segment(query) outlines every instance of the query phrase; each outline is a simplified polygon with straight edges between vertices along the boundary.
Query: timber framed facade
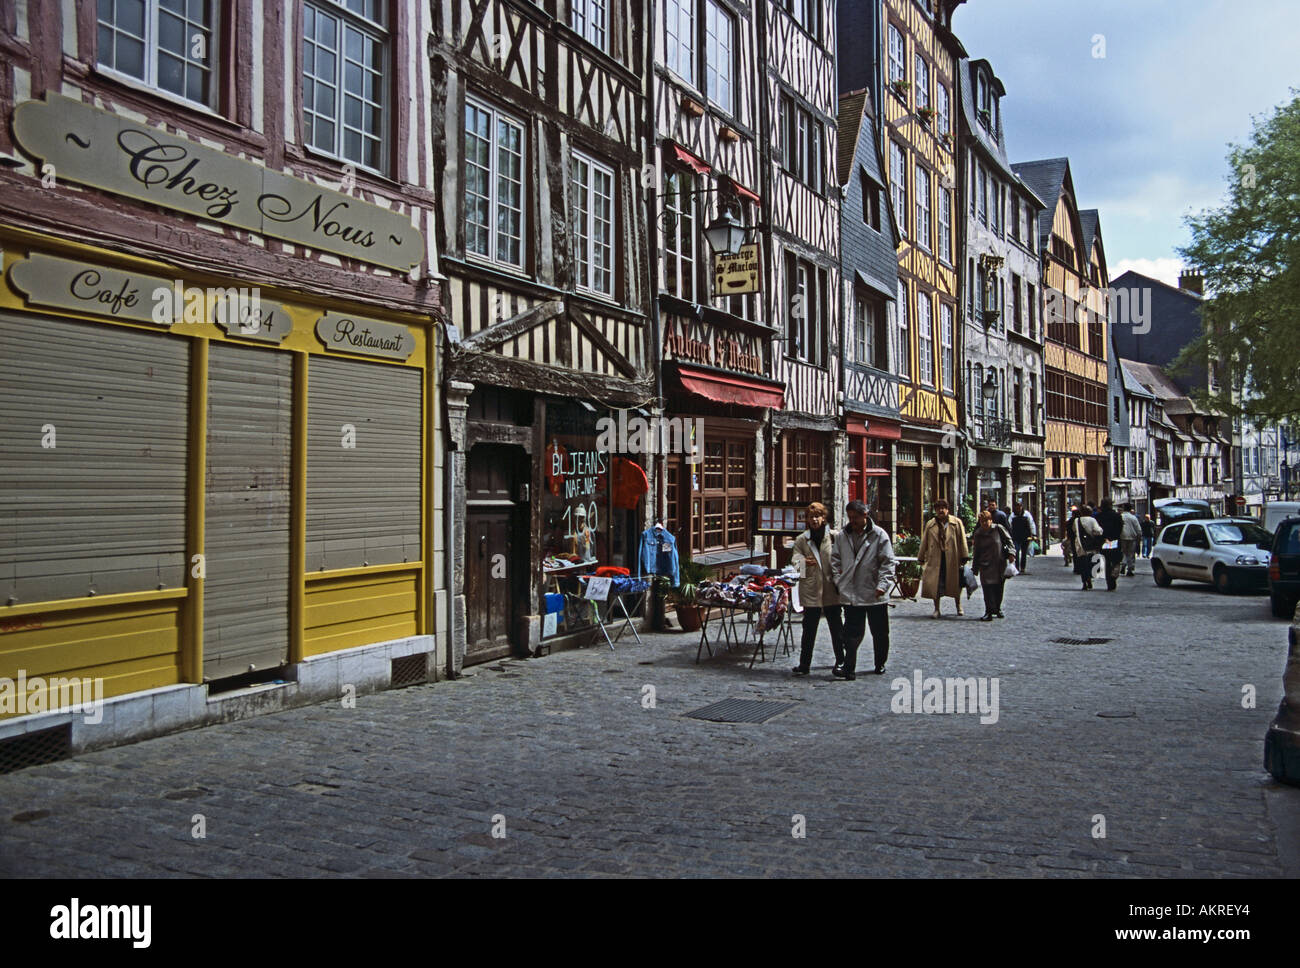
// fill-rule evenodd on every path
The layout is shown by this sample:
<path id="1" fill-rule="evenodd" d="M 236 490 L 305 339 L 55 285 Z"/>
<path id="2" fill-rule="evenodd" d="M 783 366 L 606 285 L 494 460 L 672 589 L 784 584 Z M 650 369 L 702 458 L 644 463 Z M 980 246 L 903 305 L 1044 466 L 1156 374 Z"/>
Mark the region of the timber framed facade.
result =
<path id="1" fill-rule="evenodd" d="M 641 0 L 586 4 L 560 0 L 451 0 L 433 5 L 431 128 L 433 164 L 442 175 L 436 225 L 448 317 L 461 339 L 448 362 L 454 404 L 466 414 L 464 449 L 455 469 L 456 518 L 466 526 L 456 535 L 457 607 L 465 610 L 466 642 L 457 644 L 456 664 L 531 652 L 591 629 L 574 577 L 581 563 L 634 564 L 641 506 L 614 506 L 615 457 L 597 446 L 599 420 L 653 404 L 644 174 L 646 26 Z M 559 612 L 546 612 L 547 594 L 566 596 Z"/>
<path id="2" fill-rule="evenodd" d="M 337 698 L 343 665 L 358 690 L 390 685 L 389 660 L 414 660 L 420 680 L 436 673 L 446 659 L 448 608 L 440 554 L 442 446 L 437 289 L 427 284 L 437 260 L 429 242 L 435 180 L 426 138 L 428 5 L 409 0 L 373 3 L 364 15 L 333 1 L 229 0 L 203 5 L 183 23 L 168 5 L 144 2 L 142 23 L 127 5 L 7 4 L 0 8 L 0 250 L 0 407 L 48 427 L 43 437 L 22 420 L 0 431 L 0 501 L 28 522 L 0 536 L 0 617 L 21 622 L 0 647 L 0 676 L 73 675 L 103 680 L 105 696 L 128 706 L 93 735 L 72 724 L 72 747 L 102 745 L 227 717 L 218 694 L 234 685 L 265 681 L 264 708 Z M 359 49 L 359 73 L 343 76 L 337 64 Z"/>
<path id="3" fill-rule="evenodd" d="M 930 3 L 919 0 L 881 0 L 876 41 L 879 98 L 887 178 L 900 233 L 897 329 L 900 415 L 904 426 L 896 454 L 896 512 L 898 528 L 918 533 L 936 498 L 955 501 L 957 468 L 956 440 L 960 425 L 958 398 L 963 389 L 956 361 L 961 268 L 957 248 L 960 187 L 956 171 L 958 62 L 966 54 L 951 30 L 952 13 L 962 0 Z"/>
<path id="4" fill-rule="evenodd" d="M 1041 256 L 1046 340 L 1044 349 L 1047 471 L 1044 519 L 1052 534 L 1060 537 L 1072 506 L 1101 500 L 1109 492 L 1109 458 L 1106 451 L 1110 422 L 1108 352 L 1109 342 L 1108 276 L 1097 211 L 1078 209 L 1068 158 L 1014 164 L 1014 170 L 1048 206 L 1039 216 L 1038 233 Z"/>

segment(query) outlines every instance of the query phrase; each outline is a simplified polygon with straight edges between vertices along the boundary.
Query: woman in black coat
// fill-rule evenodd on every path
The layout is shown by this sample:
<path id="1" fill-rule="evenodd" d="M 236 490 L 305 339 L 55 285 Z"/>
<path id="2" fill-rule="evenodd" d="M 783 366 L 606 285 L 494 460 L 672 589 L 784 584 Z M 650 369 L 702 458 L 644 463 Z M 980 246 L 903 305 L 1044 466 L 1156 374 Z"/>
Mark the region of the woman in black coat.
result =
<path id="1" fill-rule="evenodd" d="M 1007 531 L 999 525 L 994 524 L 988 511 L 982 511 L 979 516 L 973 542 L 973 565 L 981 581 L 986 612 L 980 621 L 991 621 L 995 618 L 1005 618 L 1002 609 L 1005 581 L 1004 573 L 1008 561 L 1014 554 L 1014 546 Z"/>

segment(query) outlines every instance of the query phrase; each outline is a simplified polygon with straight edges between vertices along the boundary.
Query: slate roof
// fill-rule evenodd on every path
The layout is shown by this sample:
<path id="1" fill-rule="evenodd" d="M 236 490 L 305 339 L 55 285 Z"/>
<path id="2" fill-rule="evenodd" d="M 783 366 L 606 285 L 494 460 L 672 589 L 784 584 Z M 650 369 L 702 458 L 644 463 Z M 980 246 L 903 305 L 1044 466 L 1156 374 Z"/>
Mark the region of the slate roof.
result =
<path id="1" fill-rule="evenodd" d="M 838 102 L 837 135 L 838 140 L 837 161 L 838 184 L 846 185 L 852 171 L 854 157 L 857 149 L 859 132 L 868 100 L 868 92 L 864 89 L 842 95 Z"/>
<path id="2" fill-rule="evenodd" d="M 1049 243 L 1057 205 L 1068 169 L 1068 158 L 1058 158 L 1012 164 L 1012 169 L 1031 190 L 1044 202 L 1045 206 L 1038 216 L 1039 250 L 1045 251 Z"/>
<path id="3" fill-rule="evenodd" d="M 1155 400 L 1154 394 L 1147 390 L 1129 369 L 1127 361 L 1120 359 L 1119 364 L 1125 392 L 1131 395 Z"/>
<path id="4" fill-rule="evenodd" d="M 1153 396 L 1161 401 L 1167 412 L 1181 412 L 1171 408 L 1171 403 L 1176 400 L 1187 400 L 1181 389 L 1165 374 L 1162 368 L 1156 365 L 1121 358 L 1121 364 L 1125 371 L 1150 392 Z"/>
<path id="5" fill-rule="evenodd" d="M 1090 258 L 1097 235 L 1099 224 L 1099 212 L 1095 209 L 1090 210 L 1080 210 L 1079 214 L 1085 247 L 1085 254 Z"/>

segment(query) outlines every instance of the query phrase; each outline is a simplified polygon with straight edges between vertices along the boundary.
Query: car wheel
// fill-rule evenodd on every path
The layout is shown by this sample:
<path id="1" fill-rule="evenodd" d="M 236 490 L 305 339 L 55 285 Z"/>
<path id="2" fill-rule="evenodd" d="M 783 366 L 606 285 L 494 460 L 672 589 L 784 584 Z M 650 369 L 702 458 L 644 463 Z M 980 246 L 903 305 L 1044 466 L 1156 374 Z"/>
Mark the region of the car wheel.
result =
<path id="1" fill-rule="evenodd" d="M 1275 594 L 1270 594 L 1270 601 L 1273 616 L 1279 618 L 1288 619 L 1292 618 L 1295 610 L 1296 602 L 1285 599 Z"/>
<path id="2" fill-rule="evenodd" d="M 1213 579 L 1216 589 L 1222 594 L 1230 594 L 1233 590 L 1233 582 L 1226 568 L 1220 566 L 1216 566 L 1213 573 Z"/>
<path id="3" fill-rule="evenodd" d="M 1172 579 L 1162 564 L 1158 561 L 1153 561 L 1152 566 L 1153 576 L 1156 584 L 1160 587 L 1169 587 L 1172 581 Z"/>

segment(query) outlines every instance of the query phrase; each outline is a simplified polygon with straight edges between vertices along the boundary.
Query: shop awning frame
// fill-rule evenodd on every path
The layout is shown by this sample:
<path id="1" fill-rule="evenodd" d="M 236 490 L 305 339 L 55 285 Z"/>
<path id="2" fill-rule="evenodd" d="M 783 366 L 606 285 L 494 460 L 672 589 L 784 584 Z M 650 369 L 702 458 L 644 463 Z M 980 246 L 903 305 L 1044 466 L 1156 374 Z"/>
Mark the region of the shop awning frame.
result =
<path id="1" fill-rule="evenodd" d="M 710 368 L 691 366 L 679 363 L 675 365 L 677 378 L 686 392 L 717 403 L 739 406 L 780 410 L 784 408 L 784 384 L 754 376 L 744 376 Z"/>

